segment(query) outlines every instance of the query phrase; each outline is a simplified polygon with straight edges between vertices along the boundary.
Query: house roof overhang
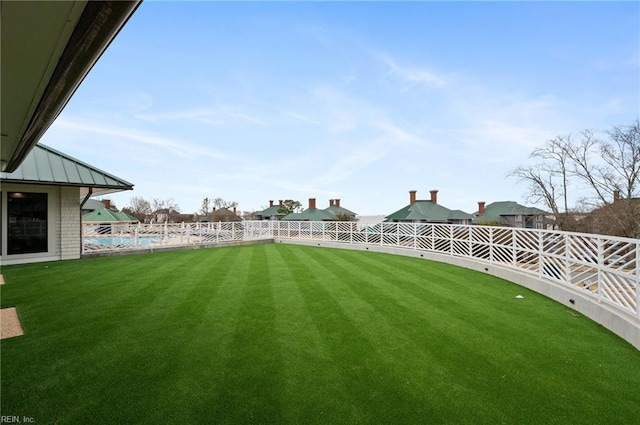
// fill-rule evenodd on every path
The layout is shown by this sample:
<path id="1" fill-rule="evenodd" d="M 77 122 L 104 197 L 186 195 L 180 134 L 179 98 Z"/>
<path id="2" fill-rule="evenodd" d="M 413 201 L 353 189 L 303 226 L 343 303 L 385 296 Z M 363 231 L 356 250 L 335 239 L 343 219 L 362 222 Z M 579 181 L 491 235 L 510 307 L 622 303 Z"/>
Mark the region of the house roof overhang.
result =
<path id="1" fill-rule="evenodd" d="M 88 73 L 140 4 L 141 0 L 122 1 L 61 1 L 49 2 L 3 1 L 0 5 L 2 59 L 1 64 L 1 116 L 0 171 L 11 173 L 16 170 L 59 114 Z"/>
<path id="2" fill-rule="evenodd" d="M 133 189 L 133 184 L 72 157 L 42 144 L 38 144 L 26 157 L 17 169 L 13 173 L 0 172 L 0 183 L 13 183 L 37 185 L 71 186 L 80 188 L 80 193 L 82 197 L 89 195 L 103 195 Z"/>

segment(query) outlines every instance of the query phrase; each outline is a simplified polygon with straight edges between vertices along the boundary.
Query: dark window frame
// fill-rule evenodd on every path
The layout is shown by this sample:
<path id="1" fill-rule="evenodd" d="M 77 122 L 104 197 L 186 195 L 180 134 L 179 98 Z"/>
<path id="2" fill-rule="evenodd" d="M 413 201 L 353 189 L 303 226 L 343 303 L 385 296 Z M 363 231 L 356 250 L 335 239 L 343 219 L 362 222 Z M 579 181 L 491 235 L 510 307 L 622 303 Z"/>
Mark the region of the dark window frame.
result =
<path id="1" fill-rule="evenodd" d="M 7 255 L 18 255 L 23 254 L 46 253 L 49 249 L 49 193 L 27 192 L 7 191 L 7 220 L 6 224 L 7 228 L 6 232 L 7 242 Z"/>

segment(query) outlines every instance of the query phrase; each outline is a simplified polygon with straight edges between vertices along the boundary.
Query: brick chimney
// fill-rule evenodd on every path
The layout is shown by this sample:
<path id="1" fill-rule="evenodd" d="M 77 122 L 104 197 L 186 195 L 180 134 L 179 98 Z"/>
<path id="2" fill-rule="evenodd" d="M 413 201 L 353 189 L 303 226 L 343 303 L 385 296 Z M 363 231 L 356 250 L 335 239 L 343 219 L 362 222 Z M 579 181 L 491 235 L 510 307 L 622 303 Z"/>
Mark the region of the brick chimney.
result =
<path id="1" fill-rule="evenodd" d="M 316 207 L 316 199 L 314 198 L 309 198 L 309 209 L 315 209 Z"/>
<path id="2" fill-rule="evenodd" d="M 334 201 L 334 205 L 337 207 L 340 207 L 340 199 L 335 199 Z"/>
<path id="3" fill-rule="evenodd" d="M 233 214 L 236 215 L 236 208 L 234 205 L 233 210 Z"/>
<path id="4" fill-rule="evenodd" d="M 432 190 L 430 191 L 431 197 L 431 202 L 435 204 L 437 204 L 437 196 L 438 190 Z"/>
<path id="5" fill-rule="evenodd" d="M 106 209 L 110 209 L 111 207 L 111 203 L 110 199 L 103 199 L 102 202 L 104 205 Z"/>
<path id="6" fill-rule="evenodd" d="M 333 199 L 329 199 L 329 206 L 331 206 L 329 207 L 334 206 L 334 201 Z"/>
<path id="7" fill-rule="evenodd" d="M 485 202 L 483 201 L 479 201 L 478 204 L 478 216 L 483 216 L 485 211 Z"/>
<path id="8" fill-rule="evenodd" d="M 283 200 L 279 200 L 279 206 L 282 207 L 283 205 Z"/>
<path id="9" fill-rule="evenodd" d="M 618 190 L 614 190 L 613 195 L 613 202 L 615 203 L 619 201 L 620 199 L 620 191 Z"/>
<path id="10" fill-rule="evenodd" d="M 274 201 L 273 200 L 269 200 L 269 207 L 273 207 L 273 203 Z"/>
<path id="11" fill-rule="evenodd" d="M 414 204 L 416 201 L 416 190 L 411 190 L 409 191 L 410 197 L 410 204 Z"/>

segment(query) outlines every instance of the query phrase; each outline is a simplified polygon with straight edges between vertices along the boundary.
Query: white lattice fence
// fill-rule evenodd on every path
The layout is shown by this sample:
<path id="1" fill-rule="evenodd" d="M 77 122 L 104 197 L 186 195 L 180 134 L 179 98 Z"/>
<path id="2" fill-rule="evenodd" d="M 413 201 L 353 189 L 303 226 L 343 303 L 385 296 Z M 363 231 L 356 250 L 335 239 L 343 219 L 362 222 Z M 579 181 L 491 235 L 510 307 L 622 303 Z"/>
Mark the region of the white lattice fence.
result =
<path id="1" fill-rule="evenodd" d="M 583 293 L 640 317 L 639 304 L 640 240 L 554 231 L 478 226 L 463 226 L 421 223 L 381 223 L 363 228 L 352 222 L 251 221 L 239 223 L 212 223 L 133 225 L 83 225 L 83 253 L 201 244 L 213 244 L 234 241 L 268 239 L 294 239 L 310 241 L 326 241 L 350 244 L 364 244 L 434 252 L 446 255 L 469 258 L 503 267 L 511 268 L 575 288 Z"/>

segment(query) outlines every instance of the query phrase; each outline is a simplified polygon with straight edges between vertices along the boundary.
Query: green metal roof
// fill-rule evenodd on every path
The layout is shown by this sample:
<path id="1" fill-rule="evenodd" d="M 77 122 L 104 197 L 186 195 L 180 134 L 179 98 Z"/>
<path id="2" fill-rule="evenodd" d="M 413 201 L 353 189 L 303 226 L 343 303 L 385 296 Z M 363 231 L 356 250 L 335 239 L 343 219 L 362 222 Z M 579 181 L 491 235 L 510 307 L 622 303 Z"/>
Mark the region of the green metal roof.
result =
<path id="1" fill-rule="evenodd" d="M 82 216 L 82 221 L 85 222 L 108 223 L 129 223 L 133 222 L 137 223 L 139 220 L 123 212 L 113 211 L 106 208 L 102 208 L 104 209 L 97 210 L 87 213 Z"/>
<path id="2" fill-rule="evenodd" d="M 474 215 L 465 212 L 461 210 L 452 210 L 449 216 L 449 220 L 470 220 L 474 218 Z"/>
<path id="3" fill-rule="evenodd" d="M 329 221 L 333 219 L 333 216 L 329 213 L 323 210 L 320 210 L 316 208 L 309 208 L 300 213 L 292 213 L 285 216 L 282 220 L 297 221 Z"/>
<path id="4" fill-rule="evenodd" d="M 269 207 L 261 211 L 258 211 L 254 213 L 257 216 L 267 217 L 278 216 L 284 216 L 287 214 L 285 213 L 279 212 L 280 207 L 279 205 L 276 205 Z"/>
<path id="5" fill-rule="evenodd" d="M 88 199 L 82 207 L 83 210 L 87 210 L 91 211 L 104 209 L 105 208 L 105 204 L 101 201 L 94 199 Z"/>
<path id="6" fill-rule="evenodd" d="M 282 219 L 284 221 L 294 221 L 299 219 L 297 217 L 301 214 L 299 213 L 293 212 L 289 214 L 284 216 Z"/>
<path id="7" fill-rule="evenodd" d="M 339 215 L 343 215 L 356 216 L 356 213 L 353 212 L 341 206 L 332 205 L 323 210 L 330 214 L 334 217 Z"/>
<path id="8" fill-rule="evenodd" d="M 513 201 L 498 201 L 487 205 L 482 216 L 478 216 L 476 211 L 476 216 L 473 221 L 475 223 L 502 222 L 502 218 L 507 216 L 526 215 L 545 215 L 548 213 L 538 208 L 532 207 L 527 207 L 519 204 Z"/>
<path id="9" fill-rule="evenodd" d="M 441 205 L 434 203 L 429 200 L 417 200 L 415 203 L 408 205 L 401 209 L 389 215 L 385 219 L 386 222 L 401 221 L 418 221 L 440 223 L 446 223 L 453 219 L 458 219 L 459 213 L 466 214 L 468 217 L 463 218 L 472 218 L 472 216 L 461 211 L 453 211 Z"/>
<path id="10" fill-rule="evenodd" d="M 38 144 L 32 150 L 18 168 L 12 173 L 0 173 L 0 179 L 4 182 L 12 182 L 66 186 L 77 186 L 85 189 L 81 196 L 88 192 L 87 188 L 92 188 L 92 195 L 100 195 L 133 189 L 133 184 L 44 145 Z"/>

